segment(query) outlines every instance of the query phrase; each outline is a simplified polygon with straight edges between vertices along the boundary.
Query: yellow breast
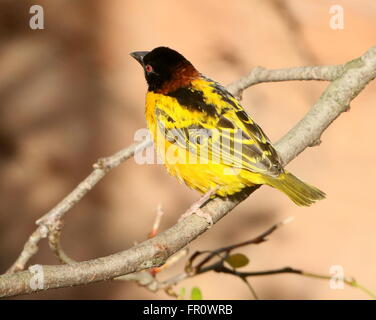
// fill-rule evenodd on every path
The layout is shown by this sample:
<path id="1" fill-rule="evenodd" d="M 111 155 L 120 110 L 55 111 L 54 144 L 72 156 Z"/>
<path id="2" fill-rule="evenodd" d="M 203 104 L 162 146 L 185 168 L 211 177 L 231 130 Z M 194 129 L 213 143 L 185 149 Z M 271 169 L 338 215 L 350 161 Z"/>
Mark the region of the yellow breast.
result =
<path id="1" fill-rule="evenodd" d="M 196 158 L 192 158 L 190 154 L 187 150 L 169 142 L 164 134 L 158 127 L 156 112 L 156 108 L 163 108 L 167 114 L 170 112 L 175 114 L 180 111 L 179 118 L 182 122 L 189 117 L 184 114 L 185 110 L 175 110 L 179 107 L 173 98 L 151 92 L 148 92 L 146 96 L 146 108 L 145 113 L 148 127 L 153 138 L 155 147 L 167 170 L 171 175 L 177 177 L 180 182 L 183 182 L 192 188 L 204 193 L 219 186 L 217 194 L 221 196 L 225 196 L 233 194 L 240 191 L 246 186 L 251 186 L 249 179 L 246 177 L 249 173 L 244 170 L 234 169 L 226 165 L 209 161 L 201 164 Z M 190 112 L 189 116 L 192 116 Z"/>

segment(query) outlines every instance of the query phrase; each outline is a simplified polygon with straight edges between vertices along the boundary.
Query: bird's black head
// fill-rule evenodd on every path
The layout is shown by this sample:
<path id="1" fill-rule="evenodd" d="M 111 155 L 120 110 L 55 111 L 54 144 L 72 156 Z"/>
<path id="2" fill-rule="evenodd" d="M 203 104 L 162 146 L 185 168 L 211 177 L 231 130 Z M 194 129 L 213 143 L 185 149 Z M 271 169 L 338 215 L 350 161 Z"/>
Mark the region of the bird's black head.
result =
<path id="1" fill-rule="evenodd" d="M 131 56 L 137 60 L 142 66 L 144 70 L 146 80 L 149 87 L 149 91 L 160 92 L 166 93 L 181 86 L 187 85 L 191 81 L 199 76 L 198 72 L 188 60 L 182 55 L 176 51 L 166 47 L 158 47 L 150 51 L 140 51 L 131 53 Z"/>

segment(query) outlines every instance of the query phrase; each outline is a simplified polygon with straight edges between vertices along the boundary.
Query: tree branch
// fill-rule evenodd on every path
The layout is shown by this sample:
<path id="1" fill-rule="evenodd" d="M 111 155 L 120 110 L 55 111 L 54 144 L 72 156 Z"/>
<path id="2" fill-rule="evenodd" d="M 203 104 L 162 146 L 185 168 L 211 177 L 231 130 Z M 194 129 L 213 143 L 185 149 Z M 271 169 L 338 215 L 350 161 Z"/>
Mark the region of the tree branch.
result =
<path id="1" fill-rule="evenodd" d="M 69 286 L 85 284 L 114 278 L 119 276 L 162 265 L 168 257 L 178 251 L 207 230 L 207 221 L 196 215 L 191 215 L 176 224 L 166 231 L 127 250 L 105 257 L 68 265 L 48 266 L 43 266 L 44 279 L 42 288 L 31 288 L 30 283 L 33 274 L 27 270 L 13 274 L 7 274 L 0 276 L 0 296 L 8 296 L 29 293 L 36 291 Z M 275 145 L 285 165 L 289 162 L 307 147 L 312 145 L 319 140 L 322 133 L 342 112 L 348 109 L 350 101 L 356 97 L 370 81 L 376 77 L 376 47 L 372 47 L 361 57 L 339 67 L 323 67 L 322 74 L 317 73 L 320 67 L 312 68 L 310 76 L 304 75 L 304 79 L 324 78 L 323 74 L 327 74 L 328 79 L 334 80 L 327 88 L 305 117 L 280 140 Z M 107 159 L 112 160 L 99 163 L 91 175 L 87 178 L 66 198 L 55 208 L 38 221 L 39 226 L 36 232 L 42 227 L 53 225 L 105 175 L 107 171 L 116 166 L 133 154 L 138 145 L 133 145 L 131 151 L 126 149 Z M 254 189 L 236 198 L 216 198 L 206 204 L 202 209 L 206 213 L 212 215 L 214 224 L 223 217 L 251 193 Z M 18 259 L 19 266 L 23 267 L 32 254 L 27 253 L 26 258 Z M 229 87 L 234 94 L 239 89 L 233 85 Z M 151 142 L 143 142 L 144 147 Z M 296 73 L 294 78 L 299 79 Z M 30 239 L 26 245 L 30 245 Z"/>
<path id="2" fill-rule="evenodd" d="M 338 66 L 319 66 L 297 67 L 283 69 L 269 70 L 262 67 L 255 67 L 249 74 L 230 84 L 227 88 L 233 95 L 238 96 L 242 91 L 251 86 L 256 84 L 268 82 L 274 82 L 302 80 L 310 80 L 333 81 L 345 70 L 343 65 Z"/>
<path id="3" fill-rule="evenodd" d="M 76 188 L 57 205 L 53 209 L 48 212 L 36 222 L 39 226 L 36 230 L 30 237 L 24 246 L 24 248 L 20 255 L 15 262 L 7 272 L 8 273 L 13 273 L 24 269 L 26 264 L 32 256 L 36 254 L 38 250 L 38 244 L 41 239 L 47 237 L 48 234 L 53 232 L 57 229 L 59 229 L 58 225 L 65 214 L 68 211 L 86 195 L 110 170 L 116 167 L 134 155 L 135 152 L 142 150 L 152 144 L 151 140 L 146 140 L 140 143 L 136 143 L 124 149 L 109 157 L 100 159 L 93 166 L 94 169 L 89 176 L 82 181 Z"/>

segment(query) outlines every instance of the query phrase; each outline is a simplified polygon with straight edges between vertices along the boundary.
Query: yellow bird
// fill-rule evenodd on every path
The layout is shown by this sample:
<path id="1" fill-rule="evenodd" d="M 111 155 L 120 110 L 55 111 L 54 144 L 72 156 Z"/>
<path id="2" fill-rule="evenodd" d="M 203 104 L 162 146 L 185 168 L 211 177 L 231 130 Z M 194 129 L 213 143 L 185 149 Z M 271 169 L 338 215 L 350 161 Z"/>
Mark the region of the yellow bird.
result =
<path id="1" fill-rule="evenodd" d="M 234 195 L 247 187 L 263 184 L 271 186 L 283 192 L 297 205 L 308 206 L 318 200 L 325 198 L 325 194 L 318 189 L 302 181 L 283 169 L 279 155 L 261 128 L 254 122 L 235 97 L 230 94 L 223 86 L 199 73 L 191 63 L 178 52 L 166 47 L 159 47 L 149 52 L 145 51 L 134 52 L 130 54 L 142 65 L 148 86 L 146 97 L 146 120 L 157 150 L 162 157 L 168 172 L 192 188 L 211 196 L 216 195 L 223 197 Z"/>

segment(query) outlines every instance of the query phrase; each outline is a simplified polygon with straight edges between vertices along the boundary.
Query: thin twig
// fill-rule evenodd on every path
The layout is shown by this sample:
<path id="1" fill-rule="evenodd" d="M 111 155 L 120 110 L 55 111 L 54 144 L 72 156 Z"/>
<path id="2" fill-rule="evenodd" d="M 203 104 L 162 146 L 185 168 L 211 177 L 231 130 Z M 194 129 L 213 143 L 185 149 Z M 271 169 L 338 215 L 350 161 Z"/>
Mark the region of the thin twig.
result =
<path id="1" fill-rule="evenodd" d="M 265 276 L 281 274 L 289 273 L 317 279 L 327 280 L 331 280 L 333 277 L 330 275 L 319 274 L 308 272 L 303 270 L 290 267 L 286 267 L 278 269 L 268 270 L 255 271 L 251 272 L 243 272 L 235 271 L 231 269 L 224 266 L 220 266 L 222 267 L 217 267 L 213 270 L 217 272 L 225 273 L 235 275 L 239 277 L 244 278 L 259 276 Z M 373 299 L 376 299 L 376 295 L 373 292 L 357 282 L 353 278 L 349 277 L 343 279 L 343 283 L 355 288 L 359 289 L 365 293 Z M 206 272 L 210 271 L 209 268 L 204 270 Z"/>
<path id="2" fill-rule="evenodd" d="M 75 263 L 77 261 L 75 261 L 69 257 L 67 255 L 62 248 L 60 238 L 62 230 L 63 224 L 62 220 L 58 220 L 58 223 L 55 223 L 52 230 L 50 230 L 48 238 L 49 245 L 51 249 L 59 260 L 61 262 L 67 264 Z"/>
<path id="3" fill-rule="evenodd" d="M 289 273 L 317 279 L 330 280 L 334 277 L 328 275 L 320 274 L 304 271 L 300 269 L 290 267 L 286 267 L 277 269 L 243 272 L 239 271 L 233 267 L 229 268 L 224 265 L 231 250 L 252 244 L 260 244 L 266 240 L 265 237 L 273 232 L 279 227 L 291 221 L 292 217 L 274 225 L 256 237 L 249 240 L 238 243 L 211 251 L 207 250 L 203 251 L 196 251 L 186 263 L 185 272 L 182 273 L 160 282 L 157 278 L 147 277 L 145 271 L 121 277 L 125 280 L 133 280 L 153 292 L 164 289 L 166 293 L 174 297 L 178 297 L 172 287 L 189 278 L 192 278 L 205 273 L 214 271 L 215 272 L 233 275 L 241 279 L 247 286 L 255 299 L 259 299 L 258 295 L 248 279 L 249 277 L 266 276 Z M 352 277 L 342 278 L 344 284 L 361 290 L 374 300 L 376 296 L 372 291 L 360 284 Z M 193 264 L 198 256 L 205 254 L 211 259 L 206 258 L 193 267 Z M 219 259 L 208 266 L 208 264 L 214 258 Z"/>
<path id="4" fill-rule="evenodd" d="M 94 169 L 89 176 L 82 181 L 77 187 L 56 206 L 37 221 L 38 227 L 25 244 L 21 254 L 7 272 L 8 273 L 12 273 L 23 270 L 30 258 L 36 254 L 38 250 L 38 244 L 41 239 L 47 237 L 50 231 L 56 229 L 55 225 L 58 225 L 66 212 L 68 211 L 88 193 L 106 174 L 110 170 L 116 167 L 131 157 L 137 152 L 151 145 L 151 140 L 148 139 L 142 142 L 134 144 L 126 148 L 107 158 L 100 159 L 93 165 Z"/>
<path id="5" fill-rule="evenodd" d="M 256 67 L 248 74 L 228 86 L 228 90 L 233 93 L 233 95 L 237 96 L 248 87 L 261 83 L 271 82 L 292 81 L 312 80 L 327 81 L 332 81 L 341 75 L 344 69 L 343 64 L 338 66 L 321 66 L 299 67 L 269 70 L 262 67 Z"/>
<path id="6" fill-rule="evenodd" d="M 240 278 L 247 286 L 251 292 L 253 296 L 253 297 L 255 300 L 259 300 L 259 299 L 258 295 L 253 287 L 250 283 L 248 279 L 245 277 L 240 277 Z"/>
<path id="7" fill-rule="evenodd" d="M 161 221 L 163 214 L 164 216 L 164 211 L 162 210 L 162 206 L 160 205 L 159 204 L 156 210 L 156 217 L 153 225 L 152 230 L 149 235 L 149 237 L 153 237 L 157 234 Z"/>
<path id="8" fill-rule="evenodd" d="M 190 258 L 187 263 L 186 268 L 186 272 L 194 274 L 201 270 L 203 266 L 213 259 L 215 257 L 221 257 L 224 259 L 226 259 L 232 250 L 245 246 L 252 244 L 259 244 L 265 241 L 267 241 L 267 237 L 279 228 L 284 225 L 292 219 L 290 218 L 274 225 L 256 237 L 249 240 L 231 245 L 211 251 L 196 251 Z M 199 263 L 194 267 L 193 266 L 194 261 L 200 256 L 205 253 L 209 254 Z M 220 254 L 225 253 L 223 257 Z"/>

